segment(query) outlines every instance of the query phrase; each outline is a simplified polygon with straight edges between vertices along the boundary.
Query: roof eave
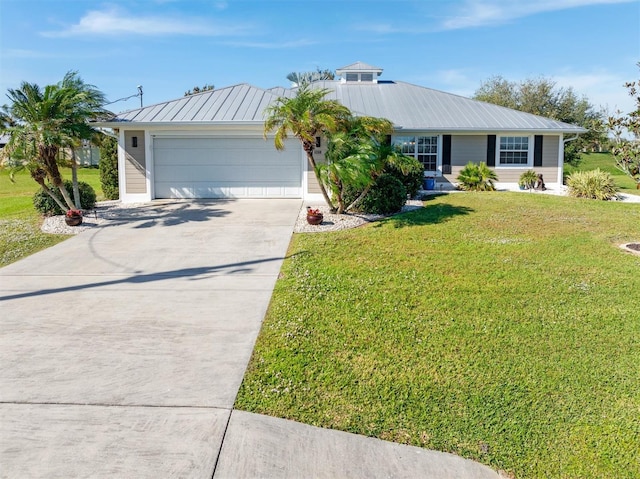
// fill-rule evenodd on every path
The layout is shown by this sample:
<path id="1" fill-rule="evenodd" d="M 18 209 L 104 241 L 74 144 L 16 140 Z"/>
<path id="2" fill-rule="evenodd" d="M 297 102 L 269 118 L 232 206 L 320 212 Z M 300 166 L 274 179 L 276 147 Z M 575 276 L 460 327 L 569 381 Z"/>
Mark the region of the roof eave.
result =
<path id="1" fill-rule="evenodd" d="M 106 128 L 138 128 L 161 127 L 170 127 L 174 128 L 179 127 L 185 127 L 190 128 L 194 127 L 215 126 L 262 126 L 265 122 L 262 120 L 243 120 L 241 121 L 192 121 L 170 122 L 147 122 L 125 121 L 99 122 L 93 123 L 95 126 Z"/>
<path id="2" fill-rule="evenodd" d="M 394 124 L 394 128 L 399 131 L 416 132 L 424 131 L 443 132 L 470 133 L 544 133 L 559 134 L 563 133 L 578 134 L 586 133 L 589 131 L 583 128 L 563 129 L 553 128 L 555 129 L 541 128 L 489 128 L 483 127 L 473 128 L 463 127 L 459 128 L 453 127 L 405 127 Z"/>

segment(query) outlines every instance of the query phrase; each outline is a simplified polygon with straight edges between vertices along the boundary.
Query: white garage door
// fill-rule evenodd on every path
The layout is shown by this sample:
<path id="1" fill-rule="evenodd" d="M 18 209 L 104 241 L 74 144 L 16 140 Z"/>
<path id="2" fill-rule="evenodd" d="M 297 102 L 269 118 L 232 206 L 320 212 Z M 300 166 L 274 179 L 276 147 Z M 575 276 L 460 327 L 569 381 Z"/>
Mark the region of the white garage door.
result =
<path id="1" fill-rule="evenodd" d="M 300 198 L 302 194 L 302 173 L 301 148 L 299 142 L 292 140 L 287 142 L 285 151 L 276 151 L 272 140 L 265 140 L 261 138 L 229 138 L 176 137 L 172 138 L 155 138 L 153 144 L 155 198 Z"/>

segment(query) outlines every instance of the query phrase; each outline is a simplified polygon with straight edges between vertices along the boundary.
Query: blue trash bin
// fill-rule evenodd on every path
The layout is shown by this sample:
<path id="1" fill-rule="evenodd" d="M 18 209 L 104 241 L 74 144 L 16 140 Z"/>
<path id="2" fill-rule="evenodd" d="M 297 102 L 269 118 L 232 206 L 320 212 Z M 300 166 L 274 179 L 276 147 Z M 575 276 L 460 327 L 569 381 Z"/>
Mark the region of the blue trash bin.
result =
<path id="1" fill-rule="evenodd" d="M 424 180 L 424 189 L 427 190 L 435 190 L 435 186 L 436 182 L 434 177 L 425 177 Z"/>

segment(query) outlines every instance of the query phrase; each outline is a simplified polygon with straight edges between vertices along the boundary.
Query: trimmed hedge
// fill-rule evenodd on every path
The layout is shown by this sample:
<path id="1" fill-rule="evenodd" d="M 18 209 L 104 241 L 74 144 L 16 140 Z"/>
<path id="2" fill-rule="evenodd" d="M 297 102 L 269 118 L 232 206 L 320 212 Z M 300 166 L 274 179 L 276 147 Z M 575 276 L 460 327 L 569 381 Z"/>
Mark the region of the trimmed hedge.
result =
<path id="1" fill-rule="evenodd" d="M 406 175 L 404 175 L 397 167 L 388 164 L 385 169 L 385 173 L 392 175 L 404 185 L 407 194 L 412 198 L 416 196 L 419 190 L 421 190 L 424 177 L 424 169 L 422 164 L 416 160 Z"/>
<path id="2" fill-rule="evenodd" d="M 66 212 L 61 210 L 55 201 L 41 188 L 33 195 L 33 203 L 36 210 L 44 215 L 50 216 L 63 214 Z M 92 186 L 85 182 L 79 181 L 78 186 L 80 194 L 80 203 L 82 209 L 90 209 L 94 208 L 96 201 L 96 193 Z M 69 180 L 64 180 L 63 183 L 70 195 L 73 195 L 73 183 Z M 63 198 L 59 191 L 55 186 L 49 185 L 56 196 L 64 202 Z"/>
<path id="3" fill-rule="evenodd" d="M 118 171 L 117 142 L 116 138 L 107 137 L 101 147 L 101 157 L 99 165 L 101 186 L 106 199 L 111 200 L 119 199 Z"/>
<path id="4" fill-rule="evenodd" d="M 378 179 L 368 193 L 356 208 L 359 211 L 375 214 L 390 214 L 400 211 L 406 202 L 407 196 L 407 191 L 404 185 L 395 176 L 388 174 L 384 174 L 377 178 Z"/>

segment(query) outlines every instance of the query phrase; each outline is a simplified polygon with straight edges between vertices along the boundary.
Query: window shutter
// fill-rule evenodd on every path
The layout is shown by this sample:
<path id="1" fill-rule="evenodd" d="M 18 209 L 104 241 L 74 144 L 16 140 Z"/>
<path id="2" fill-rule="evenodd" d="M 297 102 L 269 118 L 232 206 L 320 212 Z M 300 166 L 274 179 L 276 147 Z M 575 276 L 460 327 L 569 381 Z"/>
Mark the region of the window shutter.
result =
<path id="1" fill-rule="evenodd" d="M 447 165 L 451 165 L 451 135 L 443 135 L 443 147 L 442 162 L 443 166 Z"/>
<path id="2" fill-rule="evenodd" d="M 496 147 L 496 135 L 488 135 L 486 164 L 488 166 L 495 167 Z"/>
<path id="3" fill-rule="evenodd" d="M 535 135 L 534 142 L 534 167 L 542 167 L 542 155 L 543 139 L 543 135 Z"/>

